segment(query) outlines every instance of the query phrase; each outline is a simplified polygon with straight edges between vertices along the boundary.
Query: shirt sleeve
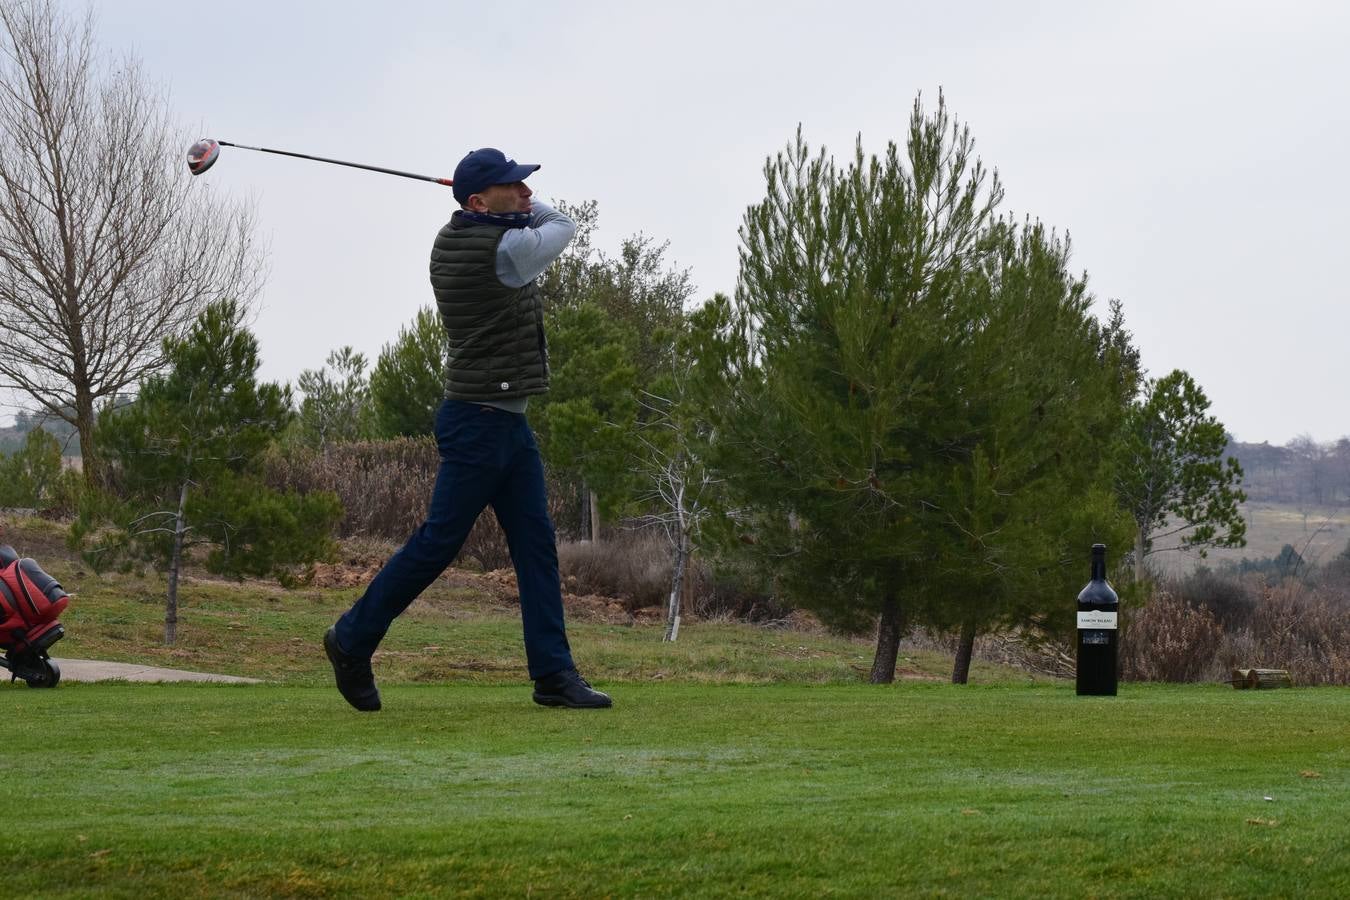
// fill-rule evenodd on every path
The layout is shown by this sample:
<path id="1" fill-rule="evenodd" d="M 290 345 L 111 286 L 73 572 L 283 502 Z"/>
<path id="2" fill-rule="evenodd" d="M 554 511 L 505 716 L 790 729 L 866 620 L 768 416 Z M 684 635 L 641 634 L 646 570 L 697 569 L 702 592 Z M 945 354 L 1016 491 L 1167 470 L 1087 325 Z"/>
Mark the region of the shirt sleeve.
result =
<path id="1" fill-rule="evenodd" d="M 524 228 L 511 229 L 504 234 L 498 246 L 496 261 L 496 273 L 505 286 L 516 288 L 522 287 L 537 278 L 562 252 L 575 235 L 577 225 L 570 217 L 538 199 L 534 199 L 530 225 Z"/>

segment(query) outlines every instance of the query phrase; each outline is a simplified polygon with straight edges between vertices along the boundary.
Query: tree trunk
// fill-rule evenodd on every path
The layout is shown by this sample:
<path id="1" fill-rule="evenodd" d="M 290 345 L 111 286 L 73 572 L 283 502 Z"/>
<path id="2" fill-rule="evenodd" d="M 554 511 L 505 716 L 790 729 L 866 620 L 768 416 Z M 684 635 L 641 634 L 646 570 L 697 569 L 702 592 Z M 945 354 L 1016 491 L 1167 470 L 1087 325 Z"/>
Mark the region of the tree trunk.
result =
<path id="1" fill-rule="evenodd" d="M 692 546 L 686 558 L 685 572 L 682 584 L 681 608 L 688 606 L 692 607 L 696 585 L 692 565 L 692 557 L 695 550 Z"/>
<path id="2" fill-rule="evenodd" d="M 185 530 L 185 508 L 188 491 L 188 483 L 184 481 L 180 494 L 180 502 L 175 520 L 175 528 L 172 553 L 168 576 L 168 587 L 166 601 L 165 624 L 165 644 L 172 646 L 176 640 L 179 574 L 182 562 L 182 552 Z"/>
<path id="3" fill-rule="evenodd" d="M 868 681 L 873 684 L 888 684 L 894 681 L 899 646 L 903 630 L 903 616 L 899 601 L 892 595 L 888 595 L 884 600 L 878 628 L 877 645 L 873 664 Z"/>
<path id="4" fill-rule="evenodd" d="M 1233 669 L 1231 678 L 1231 682 L 1236 689 L 1266 689 L 1286 687 L 1293 687 L 1291 675 L 1287 670 L 1267 669 Z"/>
<path id="5" fill-rule="evenodd" d="M 597 496 L 593 490 L 589 492 L 590 531 L 591 540 L 598 543 L 600 540 L 600 534 L 601 522 Z"/>
<path id="6" fill-rule="evenodd" d="M 663 640 L 672 643 L 677 640 L 680 623 L 685 578 L 690 554 L 687 536 L 680 532 L 676 554 L 672 584 L 668 604 L 666 628 Z"/>
<path id="7" fill-rule="evenodd" d="M 973 645 L 977 630 L 977 625 L 973 618 L 968 620 L 963 624 L 958 643 L 953 669 L 952 684 L 964 684 L 968 683 L 969 672 L 973 654 Z"/>
<path id="8" fill-rule="evenodd" d="M 578 534 L 578 540 L 583 543 L 590 540 L 590 514 L 588 506 L 590 493 L 584 481 L 580 485 L 578 496 L 579 511 Z"/>
<path id="9" fill-rule="evenodd" d="M 103 487 L 102 471 L 93 435 L 95 424 L 94 400 L 92 395 L 87 388 L 76 385 L 76 420 L 75 424 L 79 438 L 82 470 L 85 484 L 93 488 Z"/>
<path id="10" fill-rule="evenodd" d="M 1138 528 L 1135 536 L 1134 559 L 1135 578 L 1136 582 L 1142 584 L 1147 578 L 1147 571 L 1144 560 L 1146 548 L 1146 535 L 1143 529 Z"/>

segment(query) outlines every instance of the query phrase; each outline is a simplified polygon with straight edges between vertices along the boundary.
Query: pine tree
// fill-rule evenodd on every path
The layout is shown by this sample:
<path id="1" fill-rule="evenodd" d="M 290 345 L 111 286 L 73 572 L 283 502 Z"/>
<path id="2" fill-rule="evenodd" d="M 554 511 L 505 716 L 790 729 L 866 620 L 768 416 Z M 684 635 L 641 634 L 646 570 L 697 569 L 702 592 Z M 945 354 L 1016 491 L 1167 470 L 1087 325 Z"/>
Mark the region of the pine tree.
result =
<path id="1" fill-rule="evenodd" d="M 1085 284 L 1067 272 L 1068 248 L 1038 225 L 1019 228 L 993 218 L 1003 190 L 974 155 L 970 132 L 952 120 L 941 97 L 931 116 L 916 101 L 904 154 L 892 143 L 881 157 L 865 158 L 860 146 L 846 167 L 808 148 L 802 137 L 766 166 L 768 198 L 750 210 L 742 230 L 741 279 L 734 301 L 716 300 L 700 315 L 713 325 L 701 352 L 716 362 L 723 383 L 703 389 L 714 438 L 711 463 L 724 477 L 723 515 L 709 522 L 722 547 L 745 547 L 792 601 L 812 609 L 836 627 L 861 630 L 879 622 L 872 681 L 892 680 L 899 640 L 909 622 L 960 629 L 968 647 L 976 629 L 998 623 L 1048 624 L 1045 587 L 1066 581 L 1075 544 L 1122 533 L 1102 459 L 1120 409 L 1113 386 L 1123 375 L 1088 312 Z"/>
<path id="2" fill-rule="evenodd" d="M 331 444 L 360 440 L 373 436 L 374 414 L 369 383 L 364 374 L 366 358 L 349 346 L 345 346 L 330 353 L 323 368 L 316 370 L 302 370 L 298 380 L 299 387 L 305 396 L 301 404 L 299 422 L 301 436 L 306 443 L 326 453 Z"/>
<path id="3" fill-rule="evenodd" d="M 1164 378 L 1148 381 L 1143 396 L 1130 407 L 1116 451 L 1116 491 L 1135 523 L 1134 559 L 1136 580 L 1142 582 L 1146 576 L 1145 560 L 1157 538 L 1181 535 L 1177 549 L 1196 549 L 1203 558 L 1207 547 L 1244 547 L 1246 524 L 1239 506 L 1246 498 L 1240 487 L 1244 472 L 1235 457 L 1223 457 L 1229 441 L 1222 423 L 1207 413 L 1210 402 L 1195 380 L 1183 370 L 1175 370 Z"/>
<path id="4" fill-rule="evenodd" d="M 971 293 L 963 289 L 981 254 L 981 240 L 1002 192 L 974 156 L 970 132 L 953 123 L 942 100 L 930 118 L 915 101 L 904 160 L 893 142 L 882 157 L 864 158 L 860 143 L 851 164 L 841 169 L 822 151 L 814 157 L 802 137 L 766 165 L 767 199 L 749 210 L 742 230 L 741 277 L 734 303 L 722 314 L 727 323 L 716 351 L 729 384 L 717 409 L 708 409 L 718 435 L 716 464 L 727 473 L 728 502 L 747 511 L 721 522 L 751 544 L 787 594 L 837 626 L 860 630 L 880 616 L 873 681 L 891 681 L 906 607 L 918 605 L 929 550 L 925 536 L 926 500 L 939 476 L 933 467 L 957 446 L 965 429 L 959 397 Z"/>
<path id="5" fill-rule="evenodd" d="M 49 508 L 63 479 L 61 449 L 57 439 L 40 426 L 28 431 L 23 443 L 12 455 L 0 458 L 0 506 L 39 509 Z M 73 487 L 67 478 L 64 493 L 69 494 Z"/>
<path id="6" fill-rule="evenodd" d="M 119 490 L 117 497 L 89 497 L 75 530 L 76 540 L 93 536 L 102 519 L 111 519 L 117 527 L 86 555 L 98 567 L 119 560 L 145 559 L 168 573 L 164 642 L 176 642 L 179 580 L 186 556 L 196 546 L 210 547 L 204 562 L 210 571 L 233 576 L 286 574 L 288 565 L 309 563 L 331 551 L 331 532 L 342 512 L 336 496 L 327 493 L 281 494 L 265 486 L 260 475 L 262 454 L 293 416 L 288 389 L 274 383 L 257 383 L 257 340 L 240 323 L 241 307 L 232 300 L 209 304 L 184 338 L 163 341 L 169 372 L 146 380 L 135 403 L 101 413 L 98 432 L 108 451 Z"/>
<path id="7" fill-rule="evenodd" d="M 935 484 L 928 500 L 929 516 L 938 519 L 933 564 L 926 576 L 930 591 L 927 620 L 956 630 L 959 635 L 953 682 L 966 682 L 976 632 L 998 626 L 1035 627 L 1055 633 L 1067 626 L 1086 550 L 1095 541 L 1117 546 L 1128 539 L 1130 524 L 1110 494 L 1109 446 L 1123 413 L 1117 385 L 1125 378 L 1118 355 L 1104 354 L 1102 332 L 1090 312 L 1086 281 L 1068 272 L 1069 246 L 1037 223 L 1018 228 L 1002 221 L 990 232 L 990 254 L 970 282 L 979 315 L 969 323 L 970 339 L 961 397 L 968 427 L 960 449 L 947 457 L 947 484 Z"/>
<path id="8" fill-rule="evenodd" d="M 636 444 L 634 434 L 637 412 L 637 371 L 633 361 L 635 337 L 622 323 L 608 317 L 594 304 L 584 303 L 549 312 L 551 386 L 548 393 L 531 400 L 531 415 L 542 453 L 551 473 L 579 487 L 584 505 L 598 503 L 597 512 L 615 512 L 632 494 L 631 458 Z M 582 531 L 598 540 L 589 525 Z"/>
<path id="9" fill-rule="evenodd" d="M 400 330 L 397 340 L 383 348 L 370 375 L 369 388 L 373 406 L 376 432 L 384 438 L 433 434 L 436 413 L 445 396 L 445 370 L 449 344 L 447 332 L 436 311 L 428 306 L 419 311 L 411 324 Z"/>

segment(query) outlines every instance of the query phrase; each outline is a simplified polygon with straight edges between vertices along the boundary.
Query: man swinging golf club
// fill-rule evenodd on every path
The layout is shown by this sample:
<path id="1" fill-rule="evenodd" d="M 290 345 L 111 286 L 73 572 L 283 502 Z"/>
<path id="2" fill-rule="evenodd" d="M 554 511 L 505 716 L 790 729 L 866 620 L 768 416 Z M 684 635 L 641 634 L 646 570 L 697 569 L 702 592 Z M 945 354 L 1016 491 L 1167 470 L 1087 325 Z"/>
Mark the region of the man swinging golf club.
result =
<path id="1" fill-rule="evenodd" d="M 468 153 L 453 172 L 453 192 L 461 206 L 438 234 L 431 254 L 430 277 L 439 313 L 450 338 L 445 398 L 436 415 L 435 430 L 441 461 L 426 520 L 372 580 L 364 594 L 323 637 L 341 695 L 359 711 L 375 711 L 382 706 L 371 668 L 371 657 L 393 620 L 452 562 L 481 512 L 490 504 L 504 530 L 517 576 L 529 676 L 534 680 L 533 700 L 540 705 L 579 708 L 610 707 L 610 697 L 591 688 L 574 667 L 565 630 L 554 529 L 547 511 L 544 476 L 538 447 L 524 415 L 529 396 L 546 392 L 550 379 L 537 278 L 574 237 L 576 225 L 568 216 L 533 198 L 524 180 L 540 166 L 518 164 L 496 149 L 486 148 Z"/>

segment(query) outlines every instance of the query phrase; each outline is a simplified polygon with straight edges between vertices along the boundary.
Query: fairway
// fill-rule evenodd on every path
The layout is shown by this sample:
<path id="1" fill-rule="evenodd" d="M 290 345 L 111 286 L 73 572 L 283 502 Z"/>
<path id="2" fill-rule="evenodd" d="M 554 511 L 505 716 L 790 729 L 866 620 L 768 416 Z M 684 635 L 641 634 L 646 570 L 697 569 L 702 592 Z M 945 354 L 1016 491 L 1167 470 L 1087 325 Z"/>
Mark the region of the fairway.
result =
<path id="1" fill-rule="evenodd" d="M 1344 896 L 1350 892 L 1350 690 L 1324 689 L 1242 693 L 1215 686 L 1124 686 L 1119 698 L 1078 698 L 1069 684 L 717 685 L 600 683 L 616 696 L 613 711 L 549 711 L 529 704 L 528 686 L 389 684 L 381 714 L 356 715 L 329 688 L 286 686 L 67 684 L 53 691 L 0 687 L 9 722 L 2 756 L 10 809 L 22 813 L 7 832 L 6 896 L 78 897 L 381 896 L 1064 896 Z"/>

